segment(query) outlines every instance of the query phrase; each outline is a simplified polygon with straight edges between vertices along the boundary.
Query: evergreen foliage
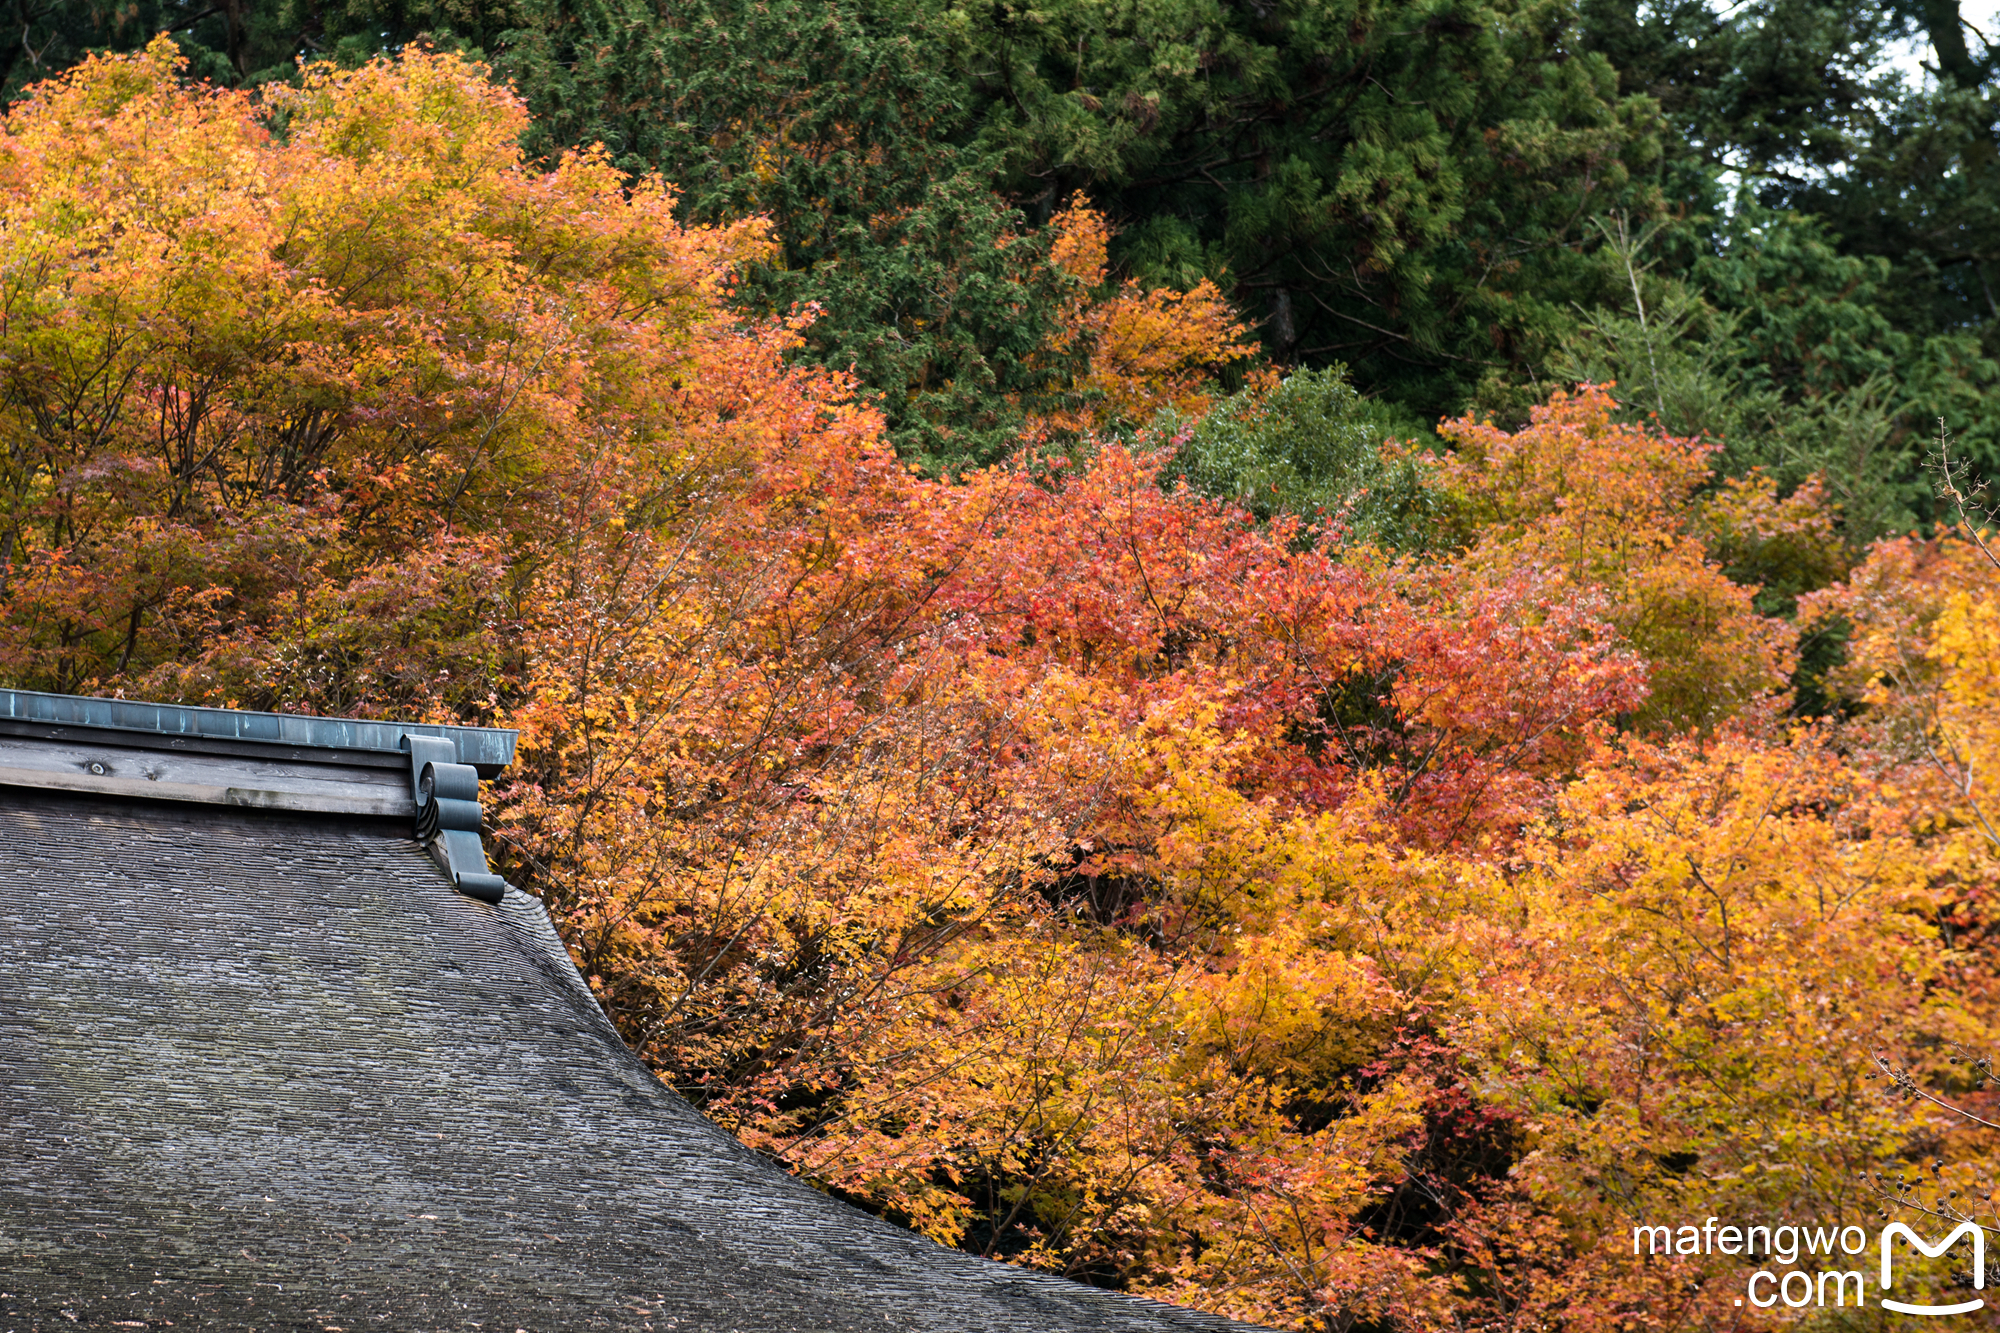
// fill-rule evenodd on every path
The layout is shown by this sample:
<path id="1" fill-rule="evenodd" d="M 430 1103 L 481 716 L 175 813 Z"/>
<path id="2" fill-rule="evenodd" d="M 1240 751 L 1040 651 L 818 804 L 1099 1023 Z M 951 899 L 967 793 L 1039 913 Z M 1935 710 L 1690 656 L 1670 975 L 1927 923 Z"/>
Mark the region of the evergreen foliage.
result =
<path id="1" fill-rule="evenodd" d="M 1267 393 L 1242 392 L 1222 401 L 1197 422 L 1164 422 L 1180 443 L 1164 475 L 1170 480 L 1182 478 L 1197 492 L 1231 501 L 1267 520 L 1281 512 L 1333 521 L 1346 539 L 1370 541 L 1397 550 L 1422 551 L 1432 540 L 1431 518 L 1438 499 L 1425 480 L 1417 439 L 1437 439 L 1404 411 L 1357 395 L 1340 365 L 1292 374 Z"/>
<path id="2" fill-rule="evenodd" d="M 1729 467 L 1868 472 L 1844 497 L 1861 536 L 1931 517 L 1916 465 L 1935 416 L 1950 420 L 1975 465 L 2000 464 L 1987 424 L 2000 346 L 2000 186 L 1995 164 L 1995 53 L 1946 0 L 1880 5 L 1764 0 L 1720 11 L 1703 4 L 1568 0 L 1149 0 L 1127 5 L 1006 0 L 689 0 L 255 0 L 53 4 L 29 2 L 3 72 L 14 91 L 96 47 L 130 49 L 172 28 L 198 76 L 240 85 L 286 76 L 299 55 L 351 63 L 419 39 L 485 59 L 529 103 L 531 156 L 602 141 L 623 170 L 666 174 L 689 223 L 767 216 L 779 248 L 741 274 L 734 301 L 754 317 L 818 307 L 799 355 L 857 375 L 905 458 L 945 473 L 1005 457 L 1021 428 L 1060 404 L 1080 365 L 1060 333 L 1063 274 L 1048 262 L 1048 224 L 1079 190 L 1114 223 L 1113 268 L 1150 289 L 1219 285 L 1281 368 L 1344 365 L 1358 391 L 1430 422 L 1472 406 L 1514 423 L 1565 378 L 1616 373 L 1629 406 L 1727 439 Z M 1622 321 L 1640 322 L 1618 229 L 1648 239 L 1641 263 L 1679 351 L 1654 345 L 1639 374 Z M 1925 36 L 1937 62 L 1933 87 L 1915 90 L 1882 69 L 1891 42 Z"/>

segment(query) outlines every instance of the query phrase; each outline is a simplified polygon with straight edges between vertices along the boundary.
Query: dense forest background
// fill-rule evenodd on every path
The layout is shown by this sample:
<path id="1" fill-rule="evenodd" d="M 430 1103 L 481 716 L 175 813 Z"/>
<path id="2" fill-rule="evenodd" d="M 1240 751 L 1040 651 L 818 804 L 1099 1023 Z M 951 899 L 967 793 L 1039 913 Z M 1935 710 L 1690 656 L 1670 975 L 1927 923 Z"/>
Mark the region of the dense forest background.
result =
<path id="1" fill-rule="evenodd" d="M 1013 279 L 1050 261 L 1049 221 L 1081 190 L 1112 225 L 1111 271 L 1153 290 L 1216 282 L 1280 367 L 1345 367 L 1354 387 L 1407 430 L 1471 409 L 1513 425 L 1555 385 L 1614 378 L 1669 430 L 1728 440 L 1728 472 L 1824 473 L 1859 540 L 1932 518 L 1920 465 L 1937 417 L 1948 419 L 1975 466 L 2000 466 L 2000 430 L 1985 407 L 2000 384 L 2000 181 L 1994 146 L 1996 49 L 1951 0 L 1874 5 L 1768 0 L 1733 5 L 1356 0 L 1346 3 L 1041 0 L 710 0 L 665 6 L 640 0 L 22 0 L 0 48 L 9 93 L 95 49 L 135 49 L 163 29 L 176 35 L 196 75 L 230 87 L 292 78 L 299 57 L 350 63 L 420 40 L 485 59 L 528 103 L 530 156 L 601 141 L 621 171 L 659 171 L 678 186 L 680 218 L 709 225 L 757 213 L 773 220 L 780 250 L 748 271 L 733 300 L 758 315 L 819 302 L 804 354 L 857 375 L 877 396 L 899 451 L 938 472 L 992 462 L 1012 451 L 1023 417 L 1071 387 L 1061 360 L 1044 354 L 1057 279 L 1024 304 Z M 1928 43 L 1931 78 L 1907 79 L 1886 58 L 1912 39 Z"/>
<path id="2" fill-rule="evenodd" d="M 1901 7 L 1139 1 L 420 4 L 18 0 L 0 41 L 0 684 L 242 707 L 516 727 L 520 761 L 493 791 L 492 860 L 546 904 L 605 1011 L 658 1075 L 756 1149 L 858 1206 L 973 1252 L 1276 1326 L 1324 1333 L 1761 1328 L 1740 1256 L 1636 1253 L 1636 1224 L 1854 1224 L 1991 1211 L 2000 825 L 2000 564 L 1982 478 L 2000 475 L 1996 49 L 1948 0 Z M 1935 65 L 1924 81 L 1885 72 L 1885 52 L 1919 40 Z M 1907 1276 L 1912 1294 L 1966 1283 L 1942 1264 Z M 1875 1328 L 1874 1308 L 1786 1316 Z"/>

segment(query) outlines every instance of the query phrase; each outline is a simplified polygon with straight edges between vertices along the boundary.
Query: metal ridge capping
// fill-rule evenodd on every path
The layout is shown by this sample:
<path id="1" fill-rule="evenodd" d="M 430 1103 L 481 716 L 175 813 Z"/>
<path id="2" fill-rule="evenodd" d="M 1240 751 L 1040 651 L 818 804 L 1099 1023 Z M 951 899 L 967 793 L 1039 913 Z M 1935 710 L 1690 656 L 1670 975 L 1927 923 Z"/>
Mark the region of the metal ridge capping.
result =
<path id="1" fill-rule="evenodd" d="M 311 748 L 342 749 L 398 754 L 405 752 L 404 736 L 429 737 L 451 742 L 461 763 L 498 769 L 513 761 L 517 736 L 513 730 L 321 717 L 65 695 L 0 688 L 0 719 L 156 735 L 271 743 Z"/>
<path id="2" fill-rule="evenodd" d="M 312 813 L 413 818 L 412 834 L 464 895 L 498 905 L 508 888 L 485 861 L 480 793 L 481 769 L 496 773 L 513 759 L 517 733 L 508 730 L 289 715 L 0 689 L 0 724 L 13 723 L 28 734 L 0 734 L 0 785 L 132 798 Z M 374 755 L 396 755 L 396 762 L 384 766 Z"/>

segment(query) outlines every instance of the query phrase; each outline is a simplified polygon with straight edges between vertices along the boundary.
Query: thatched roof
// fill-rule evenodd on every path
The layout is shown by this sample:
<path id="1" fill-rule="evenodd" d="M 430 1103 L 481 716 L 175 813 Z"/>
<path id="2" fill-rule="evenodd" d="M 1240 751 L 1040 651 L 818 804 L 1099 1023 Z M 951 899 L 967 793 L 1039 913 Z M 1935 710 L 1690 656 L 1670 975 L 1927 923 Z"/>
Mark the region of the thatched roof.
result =
<path id="1" fill-rule="evenodd" d="M 462 729 L 291 727 L 208 709 L 87 716 L 82 701 L 0 692 L 0 1331 L 122 1326 L 285 1329 L 1154 1330 L 1232 1327 L 1223 1322 L 970 1257 L 881 1222 L 807 1187 L 740 1145 L 660 1084 L 625 1048 L 582 982 L 537 900 L 508 888 L 495 904 L 478 899 L 478 876 L 413 838 L 413 768 L 401 736 L 414 731 L 489 775 L 512 757 L 511 735 Z"/>

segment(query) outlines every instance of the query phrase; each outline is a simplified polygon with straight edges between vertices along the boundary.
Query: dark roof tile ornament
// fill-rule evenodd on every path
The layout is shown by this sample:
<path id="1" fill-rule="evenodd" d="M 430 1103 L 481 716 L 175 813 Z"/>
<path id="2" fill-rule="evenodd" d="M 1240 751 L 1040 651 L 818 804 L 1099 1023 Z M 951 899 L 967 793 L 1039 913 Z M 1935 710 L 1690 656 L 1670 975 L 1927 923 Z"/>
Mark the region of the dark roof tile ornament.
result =
<path id="1" fill-rule="evenodd" d="M 451 740 L 406 733 L 402 740 L 409 754 L 415 812 L 416 839 L 431 849 L 460 892 L 495 905 L 503 899 L 506 885 L 500 877 L 489 873 L 482 842 L 483 812 L 479 802 L 479 771 L 470 764 L 456 762 L 458 751 Z"/>

